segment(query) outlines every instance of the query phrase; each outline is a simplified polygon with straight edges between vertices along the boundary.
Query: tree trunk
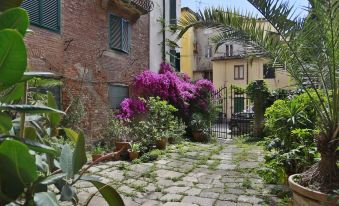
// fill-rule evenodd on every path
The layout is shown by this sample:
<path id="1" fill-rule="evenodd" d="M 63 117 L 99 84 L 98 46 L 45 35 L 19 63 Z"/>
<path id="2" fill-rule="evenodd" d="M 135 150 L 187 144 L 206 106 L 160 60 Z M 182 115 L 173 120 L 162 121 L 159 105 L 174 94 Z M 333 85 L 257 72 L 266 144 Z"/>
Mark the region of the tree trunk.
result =
<path id="1" fill-rule="evenodd" d="M 317 145 L 318 151 L 321 155 L 321 159 L 318 163 L 313 166 L 308 170 L 302 174 L 300 184 L 304 186 L 318 186 L 319 190 L 324 193 L 333 193 L 333 190 L 339 188 L 339 169 L 337 165 L 337 156 L 336 151 L 338 146 L 338 141 L 331 141 L 331 135 L 320 134 L 317 140 Z"/>
<path id="2" fill-rule="evenodd" d="M 253 100 L 254 121 L 253 126 L 253 132 L 255 137 L 260 137 L 262 134 L 264 126 L 264 103 L 263 96 L 259 91 L 255 96 Z"/>

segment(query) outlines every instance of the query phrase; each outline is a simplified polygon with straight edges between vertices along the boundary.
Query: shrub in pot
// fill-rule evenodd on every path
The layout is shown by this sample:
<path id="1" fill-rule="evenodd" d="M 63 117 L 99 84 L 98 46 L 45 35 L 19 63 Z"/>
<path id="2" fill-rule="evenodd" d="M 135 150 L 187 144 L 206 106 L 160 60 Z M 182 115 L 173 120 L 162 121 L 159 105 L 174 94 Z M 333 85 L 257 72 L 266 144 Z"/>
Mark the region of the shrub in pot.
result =
<path id="1" fill-rule="evenodd" d="M 105 136 L 114 146 L 114 151 L 117 152 L 119 151 L 120 153 L 116 155 L 115 159 L 119 161 L 120 157 L 127 158 L 128 156 L 128 149 L 131 149 L 131 142 L 134 138 L 134 135 L 129 125 L 129 120 L 127 119 L 120 119 L 114 116 L 109 120 L 109 122 Z"/>
<path id="2" fill-rule="evenodd" d="M 131 149 L 128 150 L 130 160 L 132 161 L 138 158 L 139 157 L 140 149 L 140 144 L 136 143 L 133 143 Z"/>
<path id="3" fill-rule="evenodd" d="M 106 149 L 98 146 L 94 147 L 93 147 L 91 151 L 92 159 L 93 162 L 100 158 L 104 156 L 106 150 L 104 150 Z"/>
<path id="4" fill-rule="evenodd" d="M 209 126 L 210 123 L 205 119 L 202 113 L 194 113 L 192 116 L 191 122 L 190 123 L 190 127 L 192 130 L 192 139 L 193 141 L 202 142 L 208 141 L 209 136 L 207 130 Z"/>
<path id="5" fill-rule="evenodd" d="M 262 15 L 270 24 L 275 31 L 274 35 L 268 35 L 266 30 L 255 17 L 250 14 L 244 18 L 244 14 L 239 14 L 218 8 L 207 8 L 197 19 L 194 15 L 189 21 L 179 21 L 180 37 L 190 28 L 194 26 L 200 26 L 217 27 L 221 34 L 212 39 L 217 45 L 230 38 L 241 38 L 260 50 L 265 51 L 265 56 L 273 60 L 273 66 L 282 65 L 301 89 L 303 89 L 310 98 L 318 119 L 315 123 L 320 132 L 314 136 L 317 149 L 320 155 L 320 160 L 307 170 L 301 173 L 295 181 L 302 192 L 305 188 L 312 189 L 314 193 L 313 198 L 317 197 L 316 192 L 329 196 L 339 187 L 338 149 L 339 145 L 339 80 L 338 76 L 339 60 L 339 52 L 338 36 L 339 20 L 338 5 L 336 0 L 319 1 L 309 0 L 305 18 L 293 18 L 295 9 L 290 5 L 278 0 L 248 0 Z M 314 200 L 312 205 L 325 205 L 319 200 Z M 302 196 L 301 192 L 294 190 L 293 192 Z M 312 97 L 311 91 L 316 94 Z"/>

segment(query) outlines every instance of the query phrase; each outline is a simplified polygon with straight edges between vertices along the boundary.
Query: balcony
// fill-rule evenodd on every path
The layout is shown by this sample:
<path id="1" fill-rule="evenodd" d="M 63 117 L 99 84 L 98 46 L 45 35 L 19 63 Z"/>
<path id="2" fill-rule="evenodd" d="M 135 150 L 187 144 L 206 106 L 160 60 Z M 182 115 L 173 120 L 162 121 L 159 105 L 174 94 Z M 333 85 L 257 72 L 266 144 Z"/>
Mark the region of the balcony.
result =
<path id="1" fill-rule="evenodd" d="M 152 11 L 154 7 L 154 3 L 150 0 L 131 0 L 131 4 L 132 4 L 138 8 L 138 9 L 142 14 L 146 14 Z"/>
<path id="2" fill-rule="evenodd" d="M 118 15 L 119 15 L 132 22 L 134 22 L 138 19 L 143 15 L 147 14 L 152 11 L 154 7 L 154 3 L 150 0 L 101 0 L 101 2 L 102 8 L 107 9 Z"/>

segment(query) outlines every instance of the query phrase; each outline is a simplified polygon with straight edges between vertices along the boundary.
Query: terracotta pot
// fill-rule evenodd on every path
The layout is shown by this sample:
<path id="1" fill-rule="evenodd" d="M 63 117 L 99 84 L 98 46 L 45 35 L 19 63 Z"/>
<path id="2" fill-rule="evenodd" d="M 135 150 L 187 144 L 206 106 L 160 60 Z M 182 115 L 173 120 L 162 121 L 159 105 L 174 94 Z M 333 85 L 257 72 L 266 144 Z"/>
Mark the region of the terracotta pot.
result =
<path id="1" fill-rule="evenodd" d="M 120 151 L 119 155 L 115 155 L 117 156 L 113 158 L 116 160 L 125 159 L 127 160 L 128 158 L 129 160 L 128 149 L 131 149 L 131 142 L 115 142 L 115 148 L 114 152 L 116 152 Z"/>
<path id="2" fill-rule="evenodd" d="M 329 195 L 327 194 L 322 193 L 318 191 L 312 190 L 308 188 L 304 187 L 300 185 L 294 181 L 294 178 L 300 174 L 294 174 L 296 175 L 291 175 L 288 180 L 290 189 L 292 190 L 293 194 L 293 206 L 335 206 L 336 204 L 336 200 L 331 201 L 328 199 Z M 339 198 L 336 199 L 339 200 Z"/>
<path id="3" fill-rule="evenodd" d="M 128 151 L 129 155 L 129 157 L 131 161 L 138 158 L 139 156 L 139 151 L 134 151 L 133 153 L 133 151 L 129 149 Z"/>
<path id="4" fill-rule="evenodd" d="M 204 131 L 193 131 L 192 134 L 192 140 L 196 142 L 202 142 L 206 141 L 205 136 L 203 132 Z"/>
<path id="5" fill-rule="evenodd" d="M 166 147 L 168 143 L 168 138 L 164 137 L 162 138 L 158 140 L 157 139 L 155 143 L 157 148 L 162 150 L 166 149 Z"/>
<path id="6" fill-rule="evenodd" d="M 93 162 L 102 157 L 103 157 L 103 154 L 92 154 L 92 162 Z"/>

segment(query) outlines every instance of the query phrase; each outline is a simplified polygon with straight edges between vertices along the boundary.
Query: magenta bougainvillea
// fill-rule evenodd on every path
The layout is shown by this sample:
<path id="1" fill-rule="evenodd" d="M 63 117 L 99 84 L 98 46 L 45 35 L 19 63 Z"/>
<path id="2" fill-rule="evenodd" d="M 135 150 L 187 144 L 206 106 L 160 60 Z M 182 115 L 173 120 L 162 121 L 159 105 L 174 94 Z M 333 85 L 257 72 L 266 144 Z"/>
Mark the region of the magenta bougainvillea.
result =
<path id="1" fill-rule="evenodd" d="M 187 75 L 182 73 L 176 73 L 169 64 L 163 63 L 160 66 L 160 71 L 157 73 L 147 70 L 136 76 L 133 83 L 133 88 L 137 96 L 146 98 L 153 97 L 159 97 L 163 100 L 167 101 L 178 109 L 180 114 L 185 120 L 193 111 L 191 110 L 200 110 L 204 111 L 207 110 L 207 104 L 205 99 L 210 93 L 215 91 L 215 89 L 212 82 L 208 80 L 199 80 L 194 84 Z M 138 99 L 127 99 L 121 103 L 121 109 L 118 115 L 119 118 L 129 118 L 135 115 L 146 111 L 146 107 L 144 103 Z"/>
<path id="2" fill-rule="evenodd" d="M 142 99 L 137 98 L 135 99 L 131 98 L 128 98 L 124 99 L 120 106 L 121 106 L 119 113 L 116 116 L 117 118 L 122 119 L 128 119 L 133 117 L 139 114 L 145 113 L 147 111 L 146 104 Z"/>

